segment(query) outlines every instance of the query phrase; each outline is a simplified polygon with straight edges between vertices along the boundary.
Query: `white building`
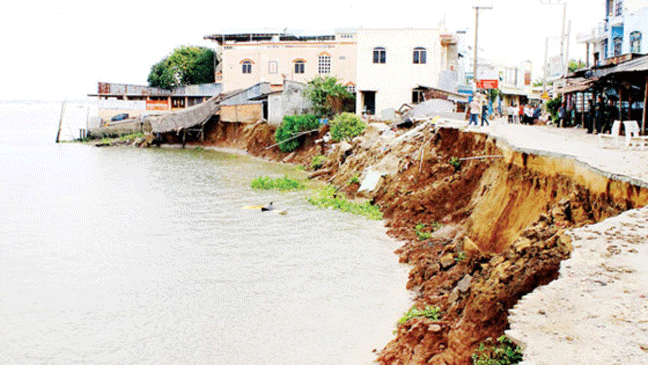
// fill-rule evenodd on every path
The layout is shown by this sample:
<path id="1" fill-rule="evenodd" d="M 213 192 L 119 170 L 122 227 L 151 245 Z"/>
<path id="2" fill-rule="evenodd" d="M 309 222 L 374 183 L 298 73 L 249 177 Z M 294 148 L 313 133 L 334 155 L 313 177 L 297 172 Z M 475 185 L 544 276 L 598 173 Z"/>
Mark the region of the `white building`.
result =
<path id="1" fill-rule="evenodd" d="M 453 89 L 445 91 L 456 92 L 460 64 L 457 48 L 457 37 L 440 29 L 407 29 L 358 29 L 357 34 L 357 83 L 356 112 L 372 115 L 381 115 L 383 111 L 396 110 L 403 105 L 422 102 L 425 91 L 431 89 Z"/>
<path id="2" fill-rule="evenodd" d="M 606 10 L 603 21 L 596 27 L 585 33 L 578 34 L 577 38 L 578 42 L 587 45 L 587 65 L 600 66 L 611 62 L 616 64 L 621 56 L 632 54 L 648 54 L 648 4 L 648 0 L 605 0 Z"/>
<path id="3" fill-rule="evenodd" d="M 224 92 L 248 88 L 259 83 L 269 83 L 275 88 L 280 89 L 285 80 L 305 83 L 319 76 L 328 76 L 335 77 L 352 91 L 355 91 L 356 49 L 355 30 L 341 30 L 324 34 L 306 34 L 284 31 L 242 32 L 211 34 L 203 38 L 218 42 L 217 54 L 221 62 L 216 71 L 216 82 L 222 82 Z"/>

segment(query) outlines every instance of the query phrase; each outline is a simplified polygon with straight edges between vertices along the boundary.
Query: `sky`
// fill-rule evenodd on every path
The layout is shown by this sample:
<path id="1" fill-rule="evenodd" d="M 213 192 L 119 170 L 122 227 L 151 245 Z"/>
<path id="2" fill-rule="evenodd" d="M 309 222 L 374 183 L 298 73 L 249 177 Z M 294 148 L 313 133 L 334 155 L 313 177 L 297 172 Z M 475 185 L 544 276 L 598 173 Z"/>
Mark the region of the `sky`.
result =
<path id="1" fill-rule="evenodd" d="M 322 3 L 287 0 L 218 1 L 211 2 L 188 0 L 177 2 L 118 0 L 103 2 L 68 0 L 49 1 L 31 0 L 4 0 L 0 20 L 2 55 L 0 59 L 0 100 L 57 100 L 82 98 L 97 91 L 97 81 L 145 85 L 151 66 L 167 56 L 178 46 L 191 45 L 215 47 L 215 43 L 202 40 L 205 35 L 233 29 L 280 28 L 314 30 L 329 30 L 337 28 L 436 28 L 443 19 L 448 30 L 467 30 L 467 45 L 472 45 L 474 36 L 475 4 L 492 6 L 492 10 L 481 10 L 479 18 L 479 58 L 500 59 L 514 61 L 532 60 L 534 67 L 533 79 L 541 79 L 546 37 L 559 36 L 562 22 L 562 5 L 557 4 L 558 0 L 433 0 L 425 2 L 381 2 L 374 0 L 332 0 Z M 567 18 L 572 20 L 571 58 L 584 58 L 584 47 L 575 43 L 575 34 L 585 32 L 594 27 L 604 17 L 604 0 L 568 0 Z M 552 52 L 558 54 L 558 40 L 554 38 Z"/>

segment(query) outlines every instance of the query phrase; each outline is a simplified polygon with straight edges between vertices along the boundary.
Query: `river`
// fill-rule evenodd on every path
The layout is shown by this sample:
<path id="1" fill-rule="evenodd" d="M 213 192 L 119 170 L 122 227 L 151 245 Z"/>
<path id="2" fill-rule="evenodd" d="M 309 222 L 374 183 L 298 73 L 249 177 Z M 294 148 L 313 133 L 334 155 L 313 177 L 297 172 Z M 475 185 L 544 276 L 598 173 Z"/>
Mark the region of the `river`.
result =
<path id="1" fill-rule="evenodd" d="M 286 193 L 251 190 L 250 181 L 257 176 L 299 175 L 293 167 L 261 161 L 252 157 L 214 151 L 169 149 L 101 148 L 75 143 L 54 144 L 61 103 L 0 102 L 0 350 L 2 364 L 369 364 L 375 359 L 372 349 L 381 349 L 392 337 L 396 322 L 410 306 L 410 293 L 405 290 L 407 271 L 393 252 L 400 244 L 388 238 L 381 223 L 343 213 L 311 207 L 306 201 L 309 191 Z M 76 137 L 92 104 L 76 102 L 67 104 L 63 138 Z M 242 208 L 249 205 L 270 203 L 289 210 L 286 216 Z"/>

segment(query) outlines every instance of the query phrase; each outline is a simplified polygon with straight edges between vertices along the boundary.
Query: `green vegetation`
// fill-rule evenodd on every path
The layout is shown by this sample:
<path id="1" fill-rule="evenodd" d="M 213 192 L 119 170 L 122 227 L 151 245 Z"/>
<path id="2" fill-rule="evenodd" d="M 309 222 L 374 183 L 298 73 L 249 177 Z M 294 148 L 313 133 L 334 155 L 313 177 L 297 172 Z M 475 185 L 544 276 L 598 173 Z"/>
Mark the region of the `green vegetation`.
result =
<path id="1" fill-rule="evenodd" d="M 433 320 L 439 320 L 441 317 L 440 309 L 438 306 L 432 307 L 427 305 L 424 310 L 420 310 L 414 306 L 399 320 L 400 325 L 413 318 L 420 317 L 424 317 Z"/>
<path id="2" fill-rule="evenodd" d="M 415 226 L 415 231 L 419 241 L 423 241 L 429 239 L 431 236 L 431 234 L 432 233 L 423 231 L 425 227 L 425 224 L 421 223 L 420 223 Z"/>
<path id="3" fill-rule="evenodd" d="M 331 137 L 334 141 L 338 142 L 342 140 L 349 140 L 361 134 L 366 127 L 366 125 L 361 118 L 354 114 L 348 113 L 343 113 L 336 116 L 330 123 L 330 127 Z"/>
<path id="4" fill-rule="evenodd" d="M 465 252 L 461 251 L 459 251 L 457 255 L 457 257 L 455 257 L 455 260 L 457 263 L 462 262 L 466 259 L 466 255 Z"/>
<path id="5" fill-rule="evenodd" d="M 299 147 L 301 143 L 299 137 L 295 138 L 299 133 L 311 130 L 318 129 L 320 126 L 318 118 L 314 115 L 297 115 L 295 116 L 285 116 L 281 124 L 275 133 L 275 140 L 279 145 L 280 150 L 284 152 L 290 152 Z"/>
<path id="6" fill-rule="evenodd" d="M 327 161 L 327 157 L 324 155 L 316 155 L 318 156 L 313 156 L 311 160 L 310 167 L 311 170 L 316 170 L 322 167 L 325 162 Z"/>
<path id="7" fill-rule="evenodd" d="M 149 86 L 167 89 L 171 89 L 175 87 L 182 86 L 214 82 L 214 63 L 215 54 L 213 50 L 204 47 L 188 46 L 182 46 L 173 50 L 173 53 L 152 66 L 148 78 Z"/>
<path id="8" fill-rule="evenodd" d="M 441 224 L 437 222 L 432 222 L 429 226 L 429 230 L 425 230 L 428 226 L 424 223 L 420 223 L 415 226 L 415 230 L 417 237 L 420 241 L 423 241 L 428 239 L 431 237 L 431 233 L 435 231 L 441 227 Z"/>
<path id="9" fill-rule="evenodd" d="M 304 91 L 304 95 L 312 102 L 314 112 L 318 117 L 325 118 L 330 118 L 336 113 L 341 112 L 345 105 L 354 104 L 355 96 L 348 92 L 346 88 L 333 77 L 317 77 L 310 81 Z"/>
<path id="10" fill-rule="evenodd" d="M 130 134 L 126 135 L 123 135 L 119 137 L 119 141 L 128 141 L 133 140 L 137 138 L 144 138 L 144 133 L 142 132 L 139 132 Z"/>
<path id="11" fill-rule="evenodd" d="M 521 349 L 505 336 L 502 336 L 497 339 L 498 345 L 492 345 L 488 346 L 483 343 L 481 343 L 478 350 L 472 355 L 473 365 L 510 365 L 517 364 L 523 359 L 523 355 Z M 487 339 L 487 342 L 494 342 L 490 339 Z"/>
<path id="12" fill-rule="evenodd" d="M 347 183 L 347 185 L 350 185 L 355 183 L 360 184 L 359 176 L 358 172 L 351 177 Z"/>
<path id="13" fill-rule="evenodd" d="M 250 186 L 255 189 L 271 190 L 273 189 L 283 191 L 290 191 L 301 190 L 305 188 L 305 184 L 301 182 L 286 176 L 279 178 L 274 179 L 267 176 L 262 176 L 252 180 Z"/>
<path id="14" fill-rule="evenodd" d="M 547 100 L 546 106 L 548 111 L 550 112 L 551 116 L 554 121 L 558 119 L 558 111 L 562 103 L 561 98 L 557 97 L 548 101 Z"/>
<path id="15" fill-rule="evenodd" d="M 346 212 L 363 216 L 369 219 L 378 220 L 382 219 L 382 214 L 380 211 L 378 206 L 372 205 L 368 202 L 359 203 L 353 202 L 337 192 L 336 188 L 332 186 L 325 187 L 327 188 L 322 189 L 313 196 L 308 198 L 308 202 L 316 206 L 323 208 L 330 208 Z"/>
<path id="16" fill-rule="evenodd" d="M 455 171 L 455 172 L 459 170 L 461 165 L 461 161 L 456 157 L 451 157 L 449 160 L 449 164 L 453 166 Z"/>

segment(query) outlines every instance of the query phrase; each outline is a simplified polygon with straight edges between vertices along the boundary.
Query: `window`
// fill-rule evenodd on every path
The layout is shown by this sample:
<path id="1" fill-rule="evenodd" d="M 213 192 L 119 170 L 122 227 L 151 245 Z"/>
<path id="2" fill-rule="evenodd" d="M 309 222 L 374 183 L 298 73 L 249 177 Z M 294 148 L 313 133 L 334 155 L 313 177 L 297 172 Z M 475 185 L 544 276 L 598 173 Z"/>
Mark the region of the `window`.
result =
<path id="1" fill-rule="evenodd" d="M 622 53 L 622 45 L 623 41 L 622 37 L 615 37 L 613 41 L 614 47 L 614 56 L 620 56 Z"/>
<path id="2" fill-rule="evenodd" d="M 642 33 L 638 31 L 634 31 L 630 33 L 630 52 L 633 53 L 641 53 L 641 43 Z"/>
<path id="3" fill-rule="evenodd" d="M 276 74 L 278 71 L 278 62 L 276 61 L 269 61 L 268 68 L 268 72 L 271 74 Z"/>
<path id="4" fill-rule="evenodd" d="M 331 56 L 329 55 L 323 54 L 325 55 L 320 55 L 318 58 L 318 73 L 321 74 L 329 74 L 331 71 Z"/>
<path id="5" fill-rule="evenodd" d="M 621 0 L 617 0 L 615 8 L 615 15 L 618 16 L 622 15 L 623 11 L 623 1 Z"/>
<path id="6" fill-rule="evenodd" d="M 418 89 L 414 89 L 412 92 L 412 103 L 417 104 L 415 103 L 420 103 L 424 101 L 425 101 L 424 94 L 424 90 Z"/>
<path id="7" fill-rule="evenodd" d="M 305 62 L 301 60 L 297 60 L 299 61 L 295 61 L 294 66 L 294 73 L 297 74 L 304 74 L 305 72 Z"/>
<path id="8" fill-rule="evenodd" d="M 413 52 L 413 63 L 416 64 L 425 64 L 426 62 L 426 49 L 421 47 L 416 47 Z"/>
<path id="9" fill-rule="evenodd" d="M 373 51 L 373 63 L 376 64 L 385 64 L 386 62 L 386 52 L 385 48 L 381 47 L 375 47 Z"/>
<path id="10" fill-rule="evenodd" d="M 242 73 L 245 74 L 251 74 L 252 72 L 252 65 L 251 61 L 243 61 L 242 64 Z"/>
<path id="11" fill-rule="evenodd" d="M 347 91 L 352 94 L 355 94 L 356 92 L 356 86 L 353 84 L 348 84 L 346 87 Z"/>

